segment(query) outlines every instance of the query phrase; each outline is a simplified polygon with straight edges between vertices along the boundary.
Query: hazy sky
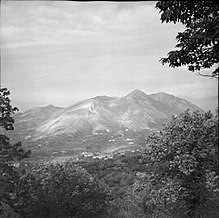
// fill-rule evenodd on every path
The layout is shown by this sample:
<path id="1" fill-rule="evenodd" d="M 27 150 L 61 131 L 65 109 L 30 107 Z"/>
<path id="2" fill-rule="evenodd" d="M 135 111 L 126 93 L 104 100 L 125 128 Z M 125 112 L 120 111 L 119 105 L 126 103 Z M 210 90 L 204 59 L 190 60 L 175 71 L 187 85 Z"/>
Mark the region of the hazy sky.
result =
<path id="1" fill-rule="evenodd" d="M 44 106 L 48 104 L 53 104 L 57 106 L 67 106 L 80 100 L 101 95 L 116 96 L 121 97 L 138 88 L 148 94 L 156 92 L 166 92 L 180 97 L 201 98 L 217 95 L 217 80 L 204 78 L 187 71 L 186 68 L 170 68 L 161 64 L 158 60 L 165 56 L 176 44 L 175 36 L 185 28 L 179 24 L 161 24 L 159 11 L 154 8 L 155 2 L 137 2 L 129 3 L 93 2 L 85 3 L 61 1 L 2 1 L 1 7 L 1 85 L 10 89 L 13 102 L 22 110 L 35 106 Z"/>

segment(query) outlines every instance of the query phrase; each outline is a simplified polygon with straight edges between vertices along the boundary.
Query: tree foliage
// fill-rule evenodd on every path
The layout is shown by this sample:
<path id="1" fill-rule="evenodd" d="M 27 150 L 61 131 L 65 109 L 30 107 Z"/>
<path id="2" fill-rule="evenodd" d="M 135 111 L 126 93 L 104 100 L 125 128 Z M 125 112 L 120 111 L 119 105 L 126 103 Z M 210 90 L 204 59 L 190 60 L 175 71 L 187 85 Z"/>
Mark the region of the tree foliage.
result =
<path id="1" fill-rule="evenodd" d="M 4 208 L 9 208 L 14 206 L 14 192 L 19 179 L 19 174 L 18 169 L 15 165 L 21 160 L 30 156 L 30 151 L 26 151 L 22 148 L 21 141 L 13 145 L 10 142 L 8 137 L 0 133 L 0 215 L 5 214 Z M 11 106 L 9 97 L 10 93 L 5 87 L 0 90 L 0 113 L 1 111 L 0 120 L 0 126 L 7 130 L 13 130 L 14 119 L 10 116 L 18 109 Z"/>
<path id="2" fill-rule="evenodd" d="M 10 91 L 6 88 L 0 88 L 0 114 L 1 112 L 0 121 L 0 126 L 7 130 L 12 130 L 14 129 L 13 124 L 14 124 L 14 120 L 12 116 L 11 115 L 16 111 L 18 111 L 18 108 L 16 107 L 12 107 L 10 97 L 9 99 Z"/>
<path id="3" fill-rule="evenodd" d="M 219 61 L 219 43 L 218 45 L 219 37 L 219 5 L 217 1 L 180 1 L 173 0 L 169 1 L 160 1 L 156 4 L 156 8 L 160 9 L 161 15 L 161 21 L 168 23 L 172 22 L 175 23 L 180 22 L 186 27 L 184 32 L 179 32 L 176 38 L 178 42 L 176 46 L 177 49 L 169 52 L 167 58 L 162 58 L 161 61 L 163 64 L 168 63 L 170 67 L 179 67 L 183 65 L 187 66 L 189 71 L 195 71 L 199 74 L 205 76 L 216 77 L 218 78 L 219 73 L 219 69 L 218 65 Z M 212 68 L 211 74 L 203 74 L 199 72 L 203 69 L 206 69 L 208 68 Z"/>
<path id="4" fill-rule="evenodd" d="M 4 201 L 10 204 L 12 203 L 13 193 L 17 182 L 18 182 L 19 178 L 19 174 L 18 169 L 15 165 L 17 162 L 25 158 L 29 157 L 30 151 L 25 151 L 21 146 L 21 142 L 19 142 L 13 145 L 9 143 L 9 138 L 4 135 L 0 135 L 0 185 L 0 202 Z"/>
<path id="5" fill-rule="evenodd" d="M 210 213 L 218 212 L 219 208 L 219 204 L 214 204 L 217 202 L 219 194 L 219 176 L 217 175 L 218 159 L 218 117 L 209 112 L 202 114 L 197 111 L 192 113 L 186 111 L 177 117 L 173 118 L 171 122 L 165 126 L 165 127 L 161 132 L 152 134 L 148 137 L 149 146 L 146 150 L 146 155 L 150 158 L 151 166 L 153 166 L 153 173 L 151 174 L 150 181 L 153 186 L 152 186 L 145 202 L 145 208 L 155 211 L 159 208 L 160 209 L 166 210 L 178 217 L 200 217 L 200 215 L 207 217 L 215 217 L 215 214 L 211 215 Z M 213 204 L 216 208 L 213 208 Z"/>
<path id="6" fill-rule="evenodd" d="M 32 170 L 21 177 L 18 185 L 16 195 L 19 200 L 16 206 L 16 211 L 23 217 L 34 217 L 38 218 L 40 217 L 73 218 L 92 218 L 104 217 L 108 213 L 110 197 L 110 193 L 104 184 L 101 183 L 94 178 L 82 168 L 77 166 L 72 162 L 66 162 L 64 163 L 58 163 L 54 164 L 50 163 L 45 163 L 37 164 Z"/>

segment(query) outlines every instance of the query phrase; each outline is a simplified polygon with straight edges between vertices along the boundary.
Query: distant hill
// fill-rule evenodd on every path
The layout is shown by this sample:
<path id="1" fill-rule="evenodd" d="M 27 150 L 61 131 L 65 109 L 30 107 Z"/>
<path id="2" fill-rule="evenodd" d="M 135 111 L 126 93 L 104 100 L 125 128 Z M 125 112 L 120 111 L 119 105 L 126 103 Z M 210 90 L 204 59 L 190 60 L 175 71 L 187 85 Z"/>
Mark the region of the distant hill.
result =
<path id="1" fill-rule="evenodd" d="M 181 113 L 190 107 L 191 111 L 197 110 L 202 111 L 202 109 L 191 103 L 185 100 L 166 93 L 157 93 L 148 95 L 140 90 L 135 90 L 124 97 L 120 98 L 103 96 L 99 96 L 76 103 L 66 108 L 61 108 L 51 105 L 44 107 L 37 107 L 15 115 L 15 130 L 14 134 L 26 139 L 31 138 L 34 140 L 46 137 L 52 137 L 64 134 L 67 135 L 72 135 L 80 133 L 87 134 L 93 134 L 98 131 L 115 132 L 125 128 L 131 129 L 135 131 L 154 128 L 159 129 L 163 123 L 169 121 L 172 115 Z"/>
<path id="2" fill-rule="evenodd" d="M 196 110 L 202 111 L 203 113 L 203 109 L 200 108 L 202 107 L 199 107 L 193 104 L 188 101 L 184 100 L 186 99 L 179 98 L 173 95 L 172 95 L 162 92 L 158 93 L 152 94 L 149 96 L 160 102 L 164 104 L 165 106 L 164 110 L 165 110 L 171 114 L 176 113 L 174 114 L 179 114 L 177 113 L 182 112 L 189 108 L 190 109 L 193 111 Z"/>
<path id="3" fill-rule="evenodd" d="M 215 111 L 218 106 L 218 96 L 211 96 L 213 97 L 209 97 L 201 99 L 193 99 L 192 101 L 197 105 L 202 108 L 206 111 L 211 110 L 212 112 L 216 112 Z"/>

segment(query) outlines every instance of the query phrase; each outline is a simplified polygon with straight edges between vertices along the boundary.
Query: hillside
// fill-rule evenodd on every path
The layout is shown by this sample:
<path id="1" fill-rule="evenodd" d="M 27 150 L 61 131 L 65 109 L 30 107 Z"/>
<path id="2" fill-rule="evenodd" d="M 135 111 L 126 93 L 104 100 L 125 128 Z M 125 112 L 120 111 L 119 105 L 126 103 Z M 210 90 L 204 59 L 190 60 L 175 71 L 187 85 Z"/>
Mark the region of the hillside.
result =
<path id="1" fill-rule="evenodd" d="M 108 144 L 118 145 L 118 141 L 116 139 L 113 143 L 109 143 L 109 134 L 111 138 L 120 133 L 124 135 L 125 130 L 134 132 L 143 131 L 148 131 L 161 128 L 163 123 L 168 122 L 172 115 L 178 114 L 189 108 L 192 111 L 196 110 L 203 111 L 200 108 L 185 100 L 166 93 L 157 93 L 149 95 L 139 90 L 135 90 L 125 96 L 120 98 L 112 97 L 100 96 L 82 101 L 65 108 L 56 107 L 52 105 L 41 107 L 33 108 L 22 113 L 18 113 L 14 116 L 15 122 L 15 131 L 11 132 L 10 137 L 16 141 L 20 140 L 26 145 L 35 146 L 35 150 L 39 150 L 41 146 L 49 149 L 52 145 L 53 149 L 69 150 L 70 148 L 73 150 L 83 150 L 87 147 L 100 147 L 98 140 L 102 140 L 104 143 L 100 146 L 104 147 Z M 102 138 L 97 140 L 97 136 L 102 137 Z M 85 138 L 87 139 L 86 143 L 84 142 Z M 86 138 L 90 135 L 89 139 Z"/>

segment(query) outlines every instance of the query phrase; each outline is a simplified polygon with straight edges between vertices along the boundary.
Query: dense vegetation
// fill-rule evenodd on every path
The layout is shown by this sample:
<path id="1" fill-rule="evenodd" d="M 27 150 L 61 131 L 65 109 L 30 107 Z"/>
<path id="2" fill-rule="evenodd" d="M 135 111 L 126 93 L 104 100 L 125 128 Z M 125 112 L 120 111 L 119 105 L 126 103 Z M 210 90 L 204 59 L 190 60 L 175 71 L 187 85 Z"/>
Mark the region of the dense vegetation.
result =
<path id="1" fill-rule="evenodd" d="M 153 205 L 153 212 L 161 209 L 168 212 L 175 217 L 217 217 L 219 214 L 219 196 L 218 155 L 218 115 L 215 116 L 210 112 L 202 114 L 198 112 L 189 113 L 189 111 L 186 111 L 171 121 L 161 132 L 149 136 L 148 140 L 149 146 L 146 152 L 146 156 L 151 158 L 149 162 L 152 167 L 152 171 L 153 179 L 150 181 L 153 182 L 153 188 L 150 194 L 150 198 L 145 203 L 146 207 Z M 156 199 L 160 202 L 155 203 L 152 199 Z"/>
<path id="2" fill-rule="evenodd" d="M 69 160 L 61 163 L 49 162 L 36 162 L 30 167 L 25 169 L 22 164 L 23 159 L 29 157 L 30 153 L 24 150 L 20 142 L 11 145 L 8 137 L 0 135 L 0 162 L 1 166 L 0 207 L 1 217 L 58 217 L 98 217 L 128 218 L 153 217 L 219 217 L 219 187 L 218 164 L 218 115 L 210 112 L 204 113 L 187 111 L 175 117 L 159 132 L 150 132 L 146 142 L 141 140 L 141 149 L 132 150 L 121 154 L 117 154 L 101 159 L 91 157 L 83 158 L 77 161 Z M 10 93 L 5 89 L 1 89 L 2 128 L 6 130 L 8 125 L 13 130 L 13 118 L 10 119 L 13 110 L 8 97 Z"/>
<path id="3" fill-rule="evenodd" d="M 45 163 L 37 164 L 31 171 L 24 174 L 20 179 L 17 185 L 16 196 L 18 199 L 15 209 L 22 217 L 51 217 L 51 218 L 55 217 L 59 218 L 66 217 L 82 217 L 86 218 L 93 217 L 102 217 L 107 214 L 110 206 L 109 202 L 111 197 L 109 189 L 103 184 L 99 182 L 89 174 L 82 168 L 75 166 L 75 164 L 70 162 L 65 162 L 67 163 L 57 164 Z"/>
<path id="4" fill-rule="evenodd" d="M 157 132 L 149 135 L 148 140 L 147 147 L 140 152 L 130 153 L 120 156 L 116 156 L 112 159 L 104 160 L 81 162 L 80 164 L 89 172 L 105 182 L 110 188 L 114 196 L 121 204 L 120 204 L 124 217 L 135 217 L 134 211 L 138 211 L 137 217 L 199 217 L 217 217 L 219 214 L 219 191 L 218 160 L 218 117 L 209 112 L 202 114 L 197 111 L 193 113 L 187 111 L 176 117 L 174 117 L 171 122 L 167 124 L 161 132 Z"/>

